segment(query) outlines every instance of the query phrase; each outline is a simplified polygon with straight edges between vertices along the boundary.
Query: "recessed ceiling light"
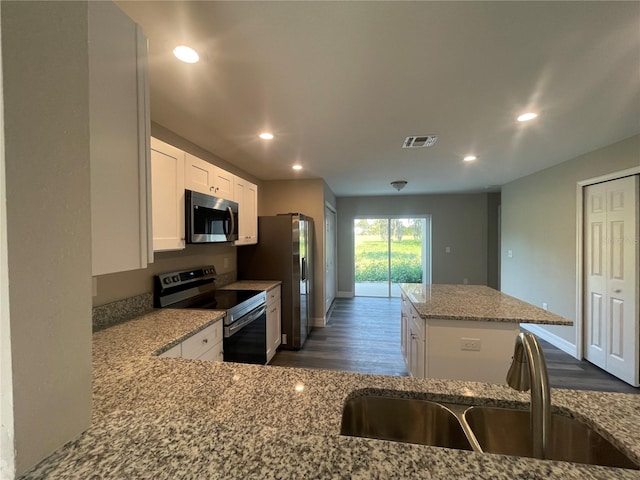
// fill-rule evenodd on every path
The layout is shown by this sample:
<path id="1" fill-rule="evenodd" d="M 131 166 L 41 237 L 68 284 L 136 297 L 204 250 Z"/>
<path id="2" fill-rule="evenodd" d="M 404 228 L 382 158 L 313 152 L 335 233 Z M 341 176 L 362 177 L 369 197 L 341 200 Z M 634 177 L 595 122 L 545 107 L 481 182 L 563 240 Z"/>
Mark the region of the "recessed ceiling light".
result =
<path id="1" fill-rule="evenodd" d="M 274 138 L 274 134 L 268 132 L 264 132 L 259 134 L 259 137 L 264 140 L 270 140 Z"/>
<path id="2" fill-rule="evenodd" d="M 527 112 L 527 113 L 522 114 L 516 118 L 520 122 L 525 122 L 534 119 L 538 116 L 536 113 L 531 112 Z"/>
<path id="3" fill-rule="evenodd" d="M 468 155 L 463 158 L 463 159 L 465 162 L 469 162 L 477 160 L 477 157 L 473 155 Z"/>
<path id="4" fill-rule="evenodd" d="M 176 57 L 180 60 L 186 63 L 195 63 L 199 61 L 199 56 L 197 52 L 188 46 L 181 45 L 174 48 L 173 52 Z"/>
<path id="5" fill-rule="evenodd" d="M 302 170 L 302 166 L 298 164 L 296 164 L 292 166 L 292 169 L 297 170 Z"/>

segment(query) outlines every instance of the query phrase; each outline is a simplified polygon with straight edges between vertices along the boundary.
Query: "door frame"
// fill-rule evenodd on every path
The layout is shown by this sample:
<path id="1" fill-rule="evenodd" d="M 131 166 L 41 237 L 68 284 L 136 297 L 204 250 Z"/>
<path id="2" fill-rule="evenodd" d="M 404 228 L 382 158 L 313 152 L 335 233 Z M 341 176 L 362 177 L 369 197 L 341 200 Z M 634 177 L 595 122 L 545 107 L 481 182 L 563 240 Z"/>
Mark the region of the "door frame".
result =
<path id="1" fill-rule="evenodd" d="M 326 271 L 326 263 L 328 259 L 329 243 L 330 241 L 333 246 L 333 261 L 334 269 L 333 267 L 334 296 L 332 302 L 334 301 L 337 296 L 337 284 L 338 280 L 337 263 L 337 225 L 338 221 L 337 216 L 337 211 L 336 207 L 325 200 L 325 206 L 324 231 L 323 235 L 324 241 L 324 257 L 323 272 Z M 333 214 L 335 219 L 334 228 L 334 235 L 332 239 L 326 238 L 326 231 L 327 219 L 326 210 L 330 210 Z M 325 298 L 323 299 L 324 321 L 326 325 L 328 308 L 326 310 L 326 302 L 328 293 L 327 288 L 327 278 L 324 278 L 324 284 Z"/>
<path id="2" fill-rule="evenodd" d="M 577 222 L 576 229 L 576 337 L 575 341 L 576 347 L 576 357 L 579 361 L 584 358 L 584 345 L 585 341 L 584 334 L 585 330 L 584 307 L 584 281 L 583 277 L 584 271 L 583 231 L 584 225 L 584 188 L 590 185 L 618 179 L 626 177 L 640 174 L 640 166 L 639 166 L 584 180 L 577 182 L 576 191 L 576 218 Z"/>

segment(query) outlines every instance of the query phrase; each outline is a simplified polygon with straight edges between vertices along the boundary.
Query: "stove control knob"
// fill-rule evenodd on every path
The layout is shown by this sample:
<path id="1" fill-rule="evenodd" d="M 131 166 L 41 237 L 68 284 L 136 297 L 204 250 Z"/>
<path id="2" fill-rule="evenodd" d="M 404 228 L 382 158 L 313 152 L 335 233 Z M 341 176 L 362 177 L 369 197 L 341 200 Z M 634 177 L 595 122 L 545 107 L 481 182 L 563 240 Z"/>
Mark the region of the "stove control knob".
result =
<path id="1" fill-rule="evenodd" d="M 165 277 L 163 281 L 164 284 L 170 284 L 172 280 L 170 279 L 172 278 L 166 277 Z"/>
<path id="2" fill-rule="evenodd" d="M 178 276 L 174 276 L 173 275 L 172 280 L 175 282 L 179 281 L 179 277 Z"/>

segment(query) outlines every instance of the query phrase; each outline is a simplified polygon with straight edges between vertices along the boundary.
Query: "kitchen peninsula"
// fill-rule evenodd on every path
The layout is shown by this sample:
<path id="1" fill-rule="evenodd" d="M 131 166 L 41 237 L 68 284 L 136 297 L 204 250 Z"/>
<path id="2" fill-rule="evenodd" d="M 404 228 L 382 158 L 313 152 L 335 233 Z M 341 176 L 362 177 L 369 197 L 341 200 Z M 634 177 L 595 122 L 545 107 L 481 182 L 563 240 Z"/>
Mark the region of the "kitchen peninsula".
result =
<path id="1" fill-rule="evenodd" d="M 165 358 L 156 355 L 191 333 L 219 320 L 222 312 L 161 309 L 93 334 L 94 377 L 92 427 L 21 478 L 28 479 L 235 479 L 292 478 L 300 479 L 361 478 L 466 478 L 483 479 L 552 478 L 573 479 L 638 478 L 638 471 L 520 458 L 433 447 L 339 436 L 342 408 L 347 398 L 368 393 L 379 393 L 470 404 L 482 404 L 524 407 L 530 396 L 503 386 L 484 383 L 357 374 L 341 372 Z M 557 412 L 584 420 L 640 464 L 640 440 L 636 427 L 640 420 L 640 395 L 552 390 L 552 402 Z"/>
<path id="2" fill-rule="evenodd" d="M 479 381 L 504 384 L 506 372 L 510 363 L 516 337 L 520 331 L 520 324 L 573 325 L 572 321 L 522 301 L 486 286 L 473 285 L 401 284 L 402 309 L 401 314 L 401 347 L 410 375 L 420 378 L 443 378 Z"/>

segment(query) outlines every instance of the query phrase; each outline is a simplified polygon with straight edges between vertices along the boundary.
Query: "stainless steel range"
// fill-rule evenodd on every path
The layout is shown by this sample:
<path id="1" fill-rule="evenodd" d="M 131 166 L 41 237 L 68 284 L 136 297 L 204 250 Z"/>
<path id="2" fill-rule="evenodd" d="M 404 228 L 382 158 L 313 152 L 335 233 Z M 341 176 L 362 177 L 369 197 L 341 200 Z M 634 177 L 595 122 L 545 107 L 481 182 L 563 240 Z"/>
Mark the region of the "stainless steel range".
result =
<path id="1" fill-rule="evenodd" d="M 266 292 L 253 290 L 236 290 L 216 289 L 215 284 L 216 272 L 214 266 L 205 266 L 195 269 L 161 274 L 154 277 L 154 306 L 160 308 L 197 309 L 225 310 L 223 347 L 224 361 L 245 363 L 266 364 Z"/>

